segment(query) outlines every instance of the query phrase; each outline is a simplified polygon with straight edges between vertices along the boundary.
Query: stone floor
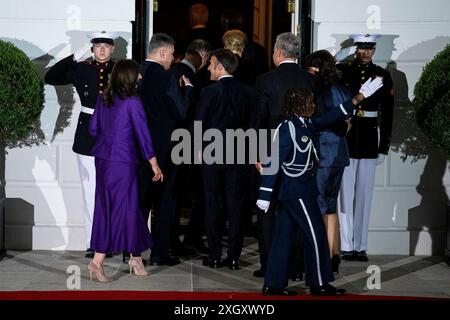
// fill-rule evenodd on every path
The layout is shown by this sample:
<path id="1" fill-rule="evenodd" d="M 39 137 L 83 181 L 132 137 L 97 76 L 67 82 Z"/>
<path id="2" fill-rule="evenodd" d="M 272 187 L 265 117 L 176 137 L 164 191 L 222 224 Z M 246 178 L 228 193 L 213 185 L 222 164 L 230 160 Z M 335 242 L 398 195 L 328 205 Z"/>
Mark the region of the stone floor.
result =
<path id="1" fill-rule="evenodd" d="M 221 292 L 260 292 L 264 280 L 252 276 L 253 271 L 259 268 L 259 260 L 256 240 L 247 237 L 240 263 L 241 269 L 233 272 L 227 268 L 213 269 L 203 266 L 200 256 L 194 256 L 183 260 L 181 264 L 171 267 L 147 266 L 150 276 L 143 278 L 129 275 L 127 265 L 123 264 L 120 255 L 106 260 L 104 271 L 113 278 L 113 282 L 105 284 L 90 281 L 87 267 L 89 260 L 84 257 L 84 252 L 76 251 L 8 251 L 7 255 L 0 263 L 0 291 L 49 291 L 69 290 L 67 286 L 70 268 L 81 270 L 80 290 L 128 290 L 196 292 L 200 291 Z M 392 296 L 437 297 L 450 298 L 450 267 L 439 257 L 382 255 L 371 255 L 368 263 L 344 261 L 334 285 L 345 289 L 352 294 Z M 373 283 L 367 270 L 372 265 L 379 267 L 381 271 L 381 288 L 369 290 L 367 285 Z M 304 282 L 294 282 L 289 283 L 290 288 L 302 292 L 306 289 Z M 147 251 L 144 258 L 149 256 Z"/>

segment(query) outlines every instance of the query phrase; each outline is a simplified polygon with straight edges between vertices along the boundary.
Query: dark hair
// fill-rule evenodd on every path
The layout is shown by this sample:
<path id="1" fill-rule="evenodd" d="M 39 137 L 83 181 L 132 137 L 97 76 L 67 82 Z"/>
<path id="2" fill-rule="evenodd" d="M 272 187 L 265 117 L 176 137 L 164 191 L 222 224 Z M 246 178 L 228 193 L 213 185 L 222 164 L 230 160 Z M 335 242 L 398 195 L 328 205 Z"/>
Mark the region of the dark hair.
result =
<path id="1" fill-rule="evenodd" d="M 315 106 L 313 97 L 313 93 L 309 90 L 305 88 L 301 87 L 291 87 L 286 93 L 284 99 L 283 115 L 288 118 L 295 114 L 299 116 L 311 117 L 314 112 Z"/>
<path id="2" fill-rule="evenodd" d="M 202 58 L 200 54 L 197 51 L 188 49 L 185 54 L 184 59 L 185 59 L 191 63 L 195 68 L 196 69 L 200 68 L 200 67 L 202 63 Z"/>
<path id="3" fill-rule="evenodd" d="M 335 58 L 331 54 L 331 53 L 326 50 L 318 50 L 309 55 L 305 59 L 305 63 L 306 67 L 314 67 L 320 69 L 315 75 L 318 77 L 322 84 L 329 84 L 337 82 L 341 77 L 341 72 L 336 67 L 336 62 Z"/>
<path id="4" fill-rule="evenodd" d="M 199 52 L 204 51 L 208 53 L 209 54 L 211 50 L 211 46 L 209 42 L 205 40 L 201 39 L 196 39 L 189 43 L 189 44 L 187 48 L 187 51 L 192 50 Z"/>
<path id="5" fill-rule="evenodd" d="M 121 99 L 128 97 L 137 95 L 137 80 L 139 72 L 139 64 L 132 60 L 126 59 L 124 60 L 120 60 L 116 62 L 112 70 L 111 75 L 108 86 L 103 96 L 104 104 L 108 107 L 112 106 L 114 98 L 117 96 Z"/>
<path id="6" fill-rule="evenodd" d="M 237 10 L 234 9 L 230 9 L 222 13 L 221 18 L 221 22 L 222 26 L 225 31 L 236 29 L 242 30 L 243 21 L 243 17 L 241 12 Z"/>
<path id="7" fill-rule="evenodd" d="M 239 62 L 239 61 L 236 55 L 232 52 L 230 50 L 221 48 L 222 49 L 217 49 L 211 52 L 211 57 L 215 56 L 220 64 L 222 64 L 226 71 L 231 74 L 235 71 L 238 66 Z"/>
<path id="8" fill-rule="evenodd" d="M 153 34 L 151 39 L 149 43 L 148 50 L 150 53 L 157 49 L 161 48 L 162 47 L 173 47 L 175 46 L 175 42 L 173 38 L 168 35 L 164 33 L 156 33 L 154 34 Z"/>

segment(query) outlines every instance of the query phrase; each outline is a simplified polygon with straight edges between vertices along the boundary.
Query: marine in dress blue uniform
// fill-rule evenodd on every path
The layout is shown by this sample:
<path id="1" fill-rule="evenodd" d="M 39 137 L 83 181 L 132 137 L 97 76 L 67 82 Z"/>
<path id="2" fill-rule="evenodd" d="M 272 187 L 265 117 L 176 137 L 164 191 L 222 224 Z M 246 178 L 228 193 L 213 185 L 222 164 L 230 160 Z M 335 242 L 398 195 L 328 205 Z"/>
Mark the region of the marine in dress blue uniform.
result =
<path id="1" fill-rule="evenodd" d="M 103 31 L 87 34 L 92 44 L 91 50 L 94 54 L 94 59 L 90 59 L 79 62 L 76 61 L 74 53 L 58 62 L 48 70 L 45 76 L 46 83 L 52 85 L 60 85 L 73 84 L 79 96 L 82 107 L 79 115 L 72 149 L 77 155 L 78 165 L 83 194 L 86 241 L 86 247 L 90 249 L 90 242 L 95 198 L 95 169 L 94 158 L 90 153 L 95 143 L 95 139 L 89 134 L 89 123 L 94 110 L 98 95 L 102 95 L 108 84 L 109 75 L 113 69 L 114 62 L 110 60 L 110 56 L 114 49 L 114 41 L 117 37 L 117 34 L 110 32 Z M 104 50 L 101 46 L 106 46 L 110 51 L 102 51 L 101 55 L 101 59 L 106 61 L 99 61 L 95 49 Z"/>
<path id="2" fill-rule="evenodd" d="M 369 260 L 366 253 L 367 247 L 369 222 L 375 177 L 375 166 L 382 163 L 389 150 L 392 129 L 393 107 L 393 83 L 389 72 L 372 62 L 372 57 L 375 51 L 376 40 L 380 35 L 367 35 L 357 34 L 352 36 L 357 48 L 356 59 L 351 62 L 337 65 L 342 71 L 341 82 L 354 94 L 367 79 L 379 76 L 383 78 L 383 88 L 367 99 L 361 102 L 357 107 L 352 118 L 352 126 L 347 136 L 350 159 L 350 165 L 345 168 L 340 191 L 340 208 L 339 212 L 341 244 L 344 259 L 365 261 Z"/>

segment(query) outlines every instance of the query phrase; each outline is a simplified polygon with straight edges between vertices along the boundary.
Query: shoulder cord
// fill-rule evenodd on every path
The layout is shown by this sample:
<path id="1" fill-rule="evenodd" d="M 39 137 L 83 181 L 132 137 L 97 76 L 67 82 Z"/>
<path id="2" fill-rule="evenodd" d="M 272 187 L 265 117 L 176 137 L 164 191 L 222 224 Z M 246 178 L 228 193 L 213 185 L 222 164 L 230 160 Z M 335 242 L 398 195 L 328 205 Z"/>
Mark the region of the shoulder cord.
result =
<path id="1" fill-rule="evenodd" d="M 311 158 L 311 149 L 314 153 L 316 159 L 318 159 L 317 152 L 311 139 L 304 150 L 299 146 L 296 140 L 295 125 L 290 121 L 288 121 L 289 128 L 291 139 L 294 145 L 294 149 L 293 156 L 291 162 L 287 163 L 283 163 L 282 168 L 283 172 L 288 176 L 293 177 L 298 177 L 304 174 L 308 170 L 312 168 L 313 164 L 310 160 Z M 297 151 L 304 153 L 308 152 L 307 160 L 305 165 L 295 165 L 294 163 L 296 156 Z M 287 171 L 286 169 L 292 166 L 303 166 L 303 169 L 299 172 L 294 174 Z M 297 169 L 291 168 L 291 170 L 301 170 Z"/>

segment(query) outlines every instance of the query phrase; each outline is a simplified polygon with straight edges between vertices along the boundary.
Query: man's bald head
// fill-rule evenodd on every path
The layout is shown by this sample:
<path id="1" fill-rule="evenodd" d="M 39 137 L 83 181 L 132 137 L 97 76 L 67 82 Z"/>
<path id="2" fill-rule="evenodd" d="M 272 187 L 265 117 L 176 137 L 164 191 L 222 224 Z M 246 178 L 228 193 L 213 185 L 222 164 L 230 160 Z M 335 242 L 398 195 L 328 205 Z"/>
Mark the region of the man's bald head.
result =
<path id="1" fill-rule="evenodd" d="M 191 27 L 200 26 L 206 26 L 207 22 L 208 22 L 209 12 L 207 6 L 203 4 L 194 4 L 190 7 L 189 14 L 191 26 Z"/>

